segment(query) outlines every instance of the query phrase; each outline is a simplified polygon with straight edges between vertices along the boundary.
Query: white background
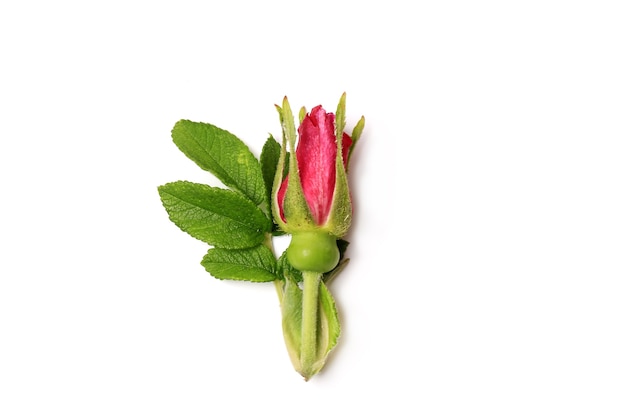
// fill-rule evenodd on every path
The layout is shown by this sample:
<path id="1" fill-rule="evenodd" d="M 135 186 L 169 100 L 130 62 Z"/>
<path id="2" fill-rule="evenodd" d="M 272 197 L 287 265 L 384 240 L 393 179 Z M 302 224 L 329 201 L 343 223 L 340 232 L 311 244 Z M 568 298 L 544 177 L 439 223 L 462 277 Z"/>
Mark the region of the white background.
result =
<path id="1" fill-rule="evenodd" d="M 3 2 L 0 8 L 0 338 L 0 416 L 329 416 L 352 415 L 417 416 L 626 416 L 626 13 L 621 1 L 481 1 L 469 2 L 223 1 Z M 181 179 L 215 184 L 214 179 L 185 158 L 171 142 L 170 129 L 181 118 L 213 123 L 242 137 L 257 156 L 268 134 L 281 135 L 275 105 L 287 94 L 294 108 L 322 104 L 331 111 L 345 90 L 349 129 L 364 114 L 368 122 L 351 170 L 356 219 L 349 237 L 351 263 L 331 288 L 339 307 L 344 333 L 325 370 L 307 383 L 293 371 L 283 344 L 277 298 L 272 284 L 221 282 L 208 275 L 199 263 L 207 248 L 170 224 L 155 187 Z"/>

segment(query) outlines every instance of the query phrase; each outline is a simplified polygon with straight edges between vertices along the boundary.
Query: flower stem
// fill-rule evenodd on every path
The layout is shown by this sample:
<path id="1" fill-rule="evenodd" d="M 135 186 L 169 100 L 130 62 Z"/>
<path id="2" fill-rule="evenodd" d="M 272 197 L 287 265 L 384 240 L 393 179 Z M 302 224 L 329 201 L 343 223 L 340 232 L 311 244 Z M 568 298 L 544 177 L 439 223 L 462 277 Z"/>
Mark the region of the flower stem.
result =
<path id="1" fill-rule="evenodd" d="M 284 281 L 277 279 L 273 281 L 278 297 L 279 301 L 282 305 L 283 295 L 283 285 Z M 276 256 L 274 247 L 271 233 L 266 233 L 263 243 L 267 248 L 269 248 L 275 258 Z"/>
<path id="2" fill-rule="evenodd" d="M 301 348 L 300 357 L 302 369 L 302 375 L 307 379 L 311 377 L 315 372 L 314 365 L 316 360 L 317 354 L 318 301 L 319 287 L 322 274 L 317 272 L 303 271 L 302 321 Z"/>

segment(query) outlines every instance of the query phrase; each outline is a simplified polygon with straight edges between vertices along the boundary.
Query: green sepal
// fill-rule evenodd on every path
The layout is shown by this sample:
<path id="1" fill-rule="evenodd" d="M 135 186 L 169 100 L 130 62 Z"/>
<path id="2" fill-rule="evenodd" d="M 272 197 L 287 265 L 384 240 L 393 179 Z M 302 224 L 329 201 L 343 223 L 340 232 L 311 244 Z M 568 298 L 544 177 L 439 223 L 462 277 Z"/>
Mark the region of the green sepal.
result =
<path id="1" fill-rule="evenodd" d="M 352 143 L 349 149 L 347 157 L 346 167 L 346 171 L 350 170 L 349 169 L 349 165 L 353 151 L 356 145 L 359 140 L 365 125 L 365 118 L 362 116 L 357 123 L 354 128 L 351 135 Z"/>
<path id="2" fill-rule="evenodd" d="M 322 228 L 338 238 L 345 235 L 348 231 L 351 224 L 352 216 L 352 208 L 350 195 L 347 175 L 342 161 L 338 161 L 336 165 L 336 179 L 332 205 L 326 223 Z"/>
<path id="3" fill-rule="evenodd" d="M 280 208 L 278 198 L 278 192 L 285 177 L 287 153 L 286 148 L 287 134 L 285 133 L 286 129 L 283 120 L 283 111 L 280 106 L 276 105 L 276 108 L 279 114 L 282 130 L 282 146 L 280 147 L 280 151 L 276 169 L 272 186 L 271 200 L 271 210 L 275 223 L 281 230 L 285 231 L 286 227 L 286 222 L 283 221 L 280 215 Z M 295 132 L 295 126 L 293 128 Z"/>
<path id="4" fill-rule="evenodd" d="M 242 280 L 256 282 L 266 282 L 273 281 L 278 278 L 277 273 L 277 262 L 271 250 L 266 246 L 262 244 L 252 248 L 235 250 L 219 248 L 211 248 L 204 257 L 201 263 L 210 274 L 218 279 Z"/>
<path id="5" fill-rule="evenodd" d="M 213 246 L 231 249 L 242 249 L 257 246 L 265 240 L 265 234 L 271 231 L 272 223 L 254 203 L 240 194 L 233 191 L 185 181 L 179 181 L 161 185 L 158 189 L 162 202 L 172 222 L 176 224 L 179 228 L 192 236 Z"/>
<path id="6" fill-rule="evenodd" d="M 265 186 L 265 195 L 268 206 L 263 205 L 262 209 L 267 212 L 269 219 L 273 218 L 272 214 L 273 210 L 271 202 L 272 200 L 272 188 L 274 184 L 274 178 L 278 166 L 278 162 L 280 158 L 280 145 L 271 134 L 263 146 L 259 160 L 261 167 L 261 172 L 263 175 L 263 182 Z M 279 230 L 278 225 L 274 224 L 272 228 L 272 233 L 275 233 Z"/>
<path id="7" fill-rule="evenodd" d="M 306 116 L 307 112 L 306 107 L 304 106 L 302 106 L 299 112 L 299 122 L 301 125 L 303 121 Z"/>
<path id="8" fill-rule="evenodd" d="M 172 130 L 172 137 L 174 142 L 181 151 L 201 168 L 213 174 L 226 186 L 241 193 L 258 205 L 268 204 L 268 199 L 259 162 L 251 152 L 245 143 L 228 131 L 207 123 L 194 122 L 187 120 L 179 120 Z"/>
<path id="9" fill-rule="evenodd" d="M 337 148 L 335 165 L 336 173 L 335 188 L 333 194 L 333 200 L 328 217 L 323 229 L 339 238 L 346 234 L 351 224 L 352 216 L 352 208 L 347 175 L 346 170 L 344 166 L 342 144 L 343 140 L 343 132 L 345 125 L 345 104 L 346 94 L 344 93 L 341 97 L 338 105 L 335 119 Z"/>
<path id="10" fill-rule="evenodd" d="M 271 196 L 274 179 L 278 166 L 281 150 L 280 144 L 276 141 L 272 135 L 266 140 L 260 155 L 260 164 L 266 192 L 267 202 L 271 201 Z"/>
<path id="11" fill-rule="evenodd" d="M 294 122 L 294 117 L 286 96 L 283 101 L 283 106 L 276 106 L 280 118 L 283 134 L 283 138 L 280 157 L 279 156 L 278 168 L 275 175 L 272 194 L 272 208 L 275 220 L 282 230 L 288 233 L 295 231 L 313 230 L 316 226 L 305 198 L 301 183 L 295 150 L 296 136 L 296 130 Z M 280 215 L 279 204 L 277 197 L 278 191 L 284 177 L 284 171 L 286 164 L 287 146 L 291 155 L 288 161 L 289 173 L 287 189 L 284 197 L 283 208 L 284 214 L 288 222 L 283 221 Z"/>
<path id="12" fill-rule="evenodd" d="M 343 133 L 345 128 L 346 118 L 345 114 L 346 112 L 346 93 L 344 92 L 340 98 L 335 115 L 335 134 L 337 139 L 339 154 L 341 157 L 341 151 L 342 149 L 341 144 L 343 137 Z"/>

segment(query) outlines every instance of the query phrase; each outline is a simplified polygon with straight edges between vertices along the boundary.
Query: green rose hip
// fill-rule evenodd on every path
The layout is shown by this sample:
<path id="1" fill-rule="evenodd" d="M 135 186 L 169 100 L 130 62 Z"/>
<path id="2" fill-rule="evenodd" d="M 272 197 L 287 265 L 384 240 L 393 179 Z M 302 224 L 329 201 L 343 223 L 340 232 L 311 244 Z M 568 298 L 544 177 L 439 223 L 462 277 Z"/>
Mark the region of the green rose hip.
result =
<path id="1" fill-rule="evenodd" d="M 322 273 L 330 271 L 338 264 L 340 256 L 335 237 L 327 233 L 318 231 L 302 232 L 293 234 L 287 252 L 287 259 L 293 267 L 302 271 L 308 271 Z"/>

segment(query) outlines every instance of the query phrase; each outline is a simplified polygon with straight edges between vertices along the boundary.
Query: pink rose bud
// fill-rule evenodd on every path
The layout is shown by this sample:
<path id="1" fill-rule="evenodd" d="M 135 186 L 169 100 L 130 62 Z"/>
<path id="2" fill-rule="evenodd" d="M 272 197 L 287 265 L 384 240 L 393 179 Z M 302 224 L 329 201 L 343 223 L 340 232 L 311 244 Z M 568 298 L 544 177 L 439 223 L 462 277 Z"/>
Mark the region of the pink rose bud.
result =
<path id="1" fill-rule="evenodd" d="M 283 142 L 275 180 L 272 201 L 274 218 L 282 230 L 292 234 L 292 243 L 288 252 L 288 258 L 295 268 L 326 273 L 337 265 L 339 257 L 335 239 L 342 237 L 349 229 L 352 217 L 352 207 L 347 177 L 348 158 L 362 130 L 364 122 L 363 117 L 355 128 L 352 137 L 343 132 L 345 121 L 345 93 L 341 98 L 336 114 L 326 112 L 321 106 L 315 107 L 303 117 L 298 129 L 297 148 L 295 127 L 288 101 L 284 99 L 282 108 L 278 107 L 283 129 Z M 288 167 L 288 175 L 284 176 L 287 147 L 288 142 L 290 155 Z"/>

